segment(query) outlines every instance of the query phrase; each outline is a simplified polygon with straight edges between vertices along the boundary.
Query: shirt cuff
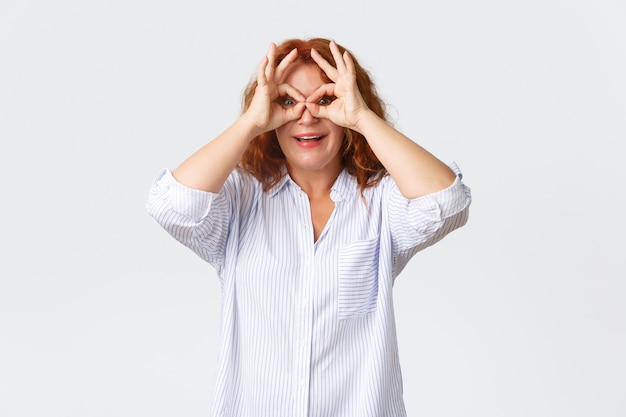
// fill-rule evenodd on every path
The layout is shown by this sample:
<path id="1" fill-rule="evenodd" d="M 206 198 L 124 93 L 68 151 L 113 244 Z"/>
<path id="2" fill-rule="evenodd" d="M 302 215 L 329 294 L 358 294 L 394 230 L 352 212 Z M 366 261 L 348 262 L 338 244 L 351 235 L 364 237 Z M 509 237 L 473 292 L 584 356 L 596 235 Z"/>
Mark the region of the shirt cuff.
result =
<path id="1" fill-rule="evenodd" d="M 409 200 L 409 204 L 415 207 L 427 217 L 435 221 L 439 221 L 452 216 L 462 211 L 470 204 L 471 198 L 470 189 L 462 183 L 462 179 L 463 175 L 456 164 L 452 163 L 450 167 L 456 175 L 454 182 L 445 189 L 423 196 Z"/>
<path id="2" fill-rule="evenodd" d="M 174 178 L 170 169 L 163 169 L 158 173 L 153 182 L 153 188 L 157 188 L 162 192 L 167 195 L 172 208 L 174 211 L 191 219 L 198 220 L 205 218 L 208 214 L 214 199 L 217 194 L 209 192 L 193 189 L 182 184 Z"/>

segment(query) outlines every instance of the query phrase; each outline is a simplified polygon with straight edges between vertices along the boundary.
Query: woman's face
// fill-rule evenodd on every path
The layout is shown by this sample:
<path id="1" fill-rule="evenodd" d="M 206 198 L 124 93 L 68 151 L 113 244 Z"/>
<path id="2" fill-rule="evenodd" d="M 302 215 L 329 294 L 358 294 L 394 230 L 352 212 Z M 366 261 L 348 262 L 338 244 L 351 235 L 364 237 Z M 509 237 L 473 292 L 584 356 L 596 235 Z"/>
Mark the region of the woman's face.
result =
<path id="1" fill-rule="evenodd" d="M 336 176 L 342 167 L 340 152 L 344 138 L 344 129 L 327 119 L 314 118 L 307 108 L 299 119 L 289 122 L 276 129 L 276 133 L 279 144 L 286 158 L 287 167 L 293 175 L 295 171 L 305 173 L 310 171 L 331 170 Z M 316 64 L 297 64 L 288 69 L 284 81 L 298 90 L 306 97 L 310 95 L 318 88 L 326 83 L 321 75 L 321 70 Z M 328 99 L 322 99 L 318 104 L 323 105 L 329 103 Z"/>

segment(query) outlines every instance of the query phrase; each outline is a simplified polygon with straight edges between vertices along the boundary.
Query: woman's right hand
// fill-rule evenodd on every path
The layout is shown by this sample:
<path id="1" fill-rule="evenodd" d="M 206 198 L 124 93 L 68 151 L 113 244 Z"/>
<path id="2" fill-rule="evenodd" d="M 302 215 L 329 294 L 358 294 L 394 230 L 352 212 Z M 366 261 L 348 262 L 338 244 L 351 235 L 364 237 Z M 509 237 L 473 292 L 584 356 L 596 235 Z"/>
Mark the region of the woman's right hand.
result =
<path id="1" fill-rule="evenodd" d="M 262 133 L 273 130 L 290 121 L 300 118 L 305 108 L 305 99 L 299 91 L 287 84 L 281 82 L 287 70 L 297 57 L 297 50 L 293 50 L 275 67 L 276 44 L 271 44 L 268 54 L 259 65 L 257 77 L 257 86 L 253 97 L 247 109 L 239 119 L 217 137 L 205 145 L 185 160 L 173 173 L 177 181 L 191 188 L 216 193 L 220 191 L 231 172 L 238 164 L 244 151 L 252 139 Z"/>
<path id="2" fill-rule="evenodd" d="M 276 45 L 272 42 L 267 55 L 258 66 L 257 79 L 257 84 L 252 101 L 242 117 L 254 125 L 257 135 L 277 128 L 290 121 L 300 118 L 305 108 L 305 97 L 297 90 L 288 84 L 280 82 L 285 72 L 294 61 L 298 54 L 297 49 L 293 49 L 276 67 L 274 63 L 276 50 Z M 281 103 L 279 99 L 287 100 L 292 99 L 294 103 Z"/>

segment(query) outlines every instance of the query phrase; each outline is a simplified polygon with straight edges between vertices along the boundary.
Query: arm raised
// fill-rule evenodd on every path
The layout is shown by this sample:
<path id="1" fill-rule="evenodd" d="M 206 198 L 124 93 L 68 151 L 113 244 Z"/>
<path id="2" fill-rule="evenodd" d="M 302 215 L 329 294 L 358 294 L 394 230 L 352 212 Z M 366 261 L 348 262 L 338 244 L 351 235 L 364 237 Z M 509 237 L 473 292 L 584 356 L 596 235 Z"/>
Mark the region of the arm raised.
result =
<path id="1" fill-rule="evenodd" d="M 346 51 L 342 54 L 335 43 L 331 41 L 330 46 L 336 66 L 331 64 L 313 49 L 311 56 L 333 82 L 322 86 L 307 99 L 306 106 L 314 116 L 328 118 L 337 124 L 359 132 L 365 137 L 373 151 L 395 181 L 401 192 L 406 198 L 415 198 L 441 190 L 452 184 L 455 178 L 454 172 L 446 165 L 422 147 L 398 131 L 368 108 L 357 86 L 355 66 L 350 54 Z M 333 96 L 337 98 L 328 106 L 320 106 L 315 103 L 321 96 Z"/>
<path id="2" fill-rule="evenodd" d="M 295 120 L 300 117 L 305 107 L 304 103 L 300 103 L 295 106 L 286 108 L 276 103 L 276 99 L 284 95 L 288 95 L 299 101 L 304 101 L 304 97 L 296 90 L 287 84 L 278 84 L 284 72 L 293 62 L 297 56 L 297 50 L 293 50 L 282 60 L 278 66 L 274 66 L 276 46 L 272 43 L 266 56 L 258 66 L 257 77 L 257 84 L 251 104 L 238 120 L 217 137 L 194 153 L 173 171 L 174 178 L 179 182 L 191 188 L 216 193 L 220 191 L 224 183 L 232 171 L 238 164 L 243 153 L 251 140 L 261 133 L 272 130 L 291 120 Z"/>

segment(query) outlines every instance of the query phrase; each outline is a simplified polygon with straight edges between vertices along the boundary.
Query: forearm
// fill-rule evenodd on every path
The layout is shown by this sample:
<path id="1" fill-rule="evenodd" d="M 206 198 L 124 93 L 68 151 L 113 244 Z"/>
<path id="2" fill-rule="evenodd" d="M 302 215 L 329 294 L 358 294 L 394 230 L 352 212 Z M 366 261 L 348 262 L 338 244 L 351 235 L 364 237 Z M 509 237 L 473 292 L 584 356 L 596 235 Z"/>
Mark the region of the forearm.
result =
<path id="1" fill-rule="evenodd" d="M 242 117 L 220 135 L 194 153 L 172 172 L 174 177 L 178 182 L 194 189 L 215 193 L 219 192 L 230 174 L 239 162 L 242 155 L 252 138 L 258 133 L 253 123 L 250 123 Z"/>
<path id="2" fill-rule="evenodd" d="M 454 172 L 445 164 L 425 149 L 395 129 L 369 110 L 359 121 L 356 129 L 365 136 L 373 151 L 394 180 L 403 196 L 410 199 L 420 197 L 424 195 L 439 191 L 451 185 L 455 178 Z"/>

